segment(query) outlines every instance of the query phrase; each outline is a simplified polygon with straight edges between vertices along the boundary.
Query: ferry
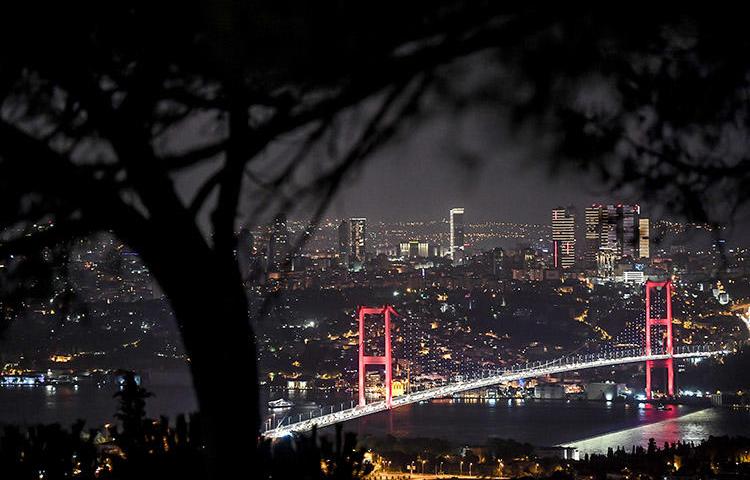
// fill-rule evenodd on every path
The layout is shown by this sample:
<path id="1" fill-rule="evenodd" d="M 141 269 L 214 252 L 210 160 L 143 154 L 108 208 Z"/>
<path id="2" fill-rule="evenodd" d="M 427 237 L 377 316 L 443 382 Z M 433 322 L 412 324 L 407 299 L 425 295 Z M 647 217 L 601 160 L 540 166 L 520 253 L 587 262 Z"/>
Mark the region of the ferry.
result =
<path id="1" fill-rule="evenodd" d="M 282 398 L 279 398 L 281 399 L 270 401 L 268 403 L 268 407 L 272 409 L 283 409 L 290 408 L 294 406 L 294 403 L 289 401 Z"/>

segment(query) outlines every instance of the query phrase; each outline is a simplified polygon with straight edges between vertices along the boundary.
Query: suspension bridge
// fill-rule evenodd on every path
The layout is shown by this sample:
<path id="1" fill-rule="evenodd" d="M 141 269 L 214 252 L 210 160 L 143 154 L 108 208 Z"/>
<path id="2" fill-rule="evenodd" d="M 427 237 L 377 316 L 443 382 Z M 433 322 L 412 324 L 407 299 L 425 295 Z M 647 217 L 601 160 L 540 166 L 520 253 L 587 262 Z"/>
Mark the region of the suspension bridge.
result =
<path id="1" fill-rule="evenodd" d="M 588 369 L 640 363 L 646 363 L 646 394 L 649 399 L 652 395 L 651 372 L 653 368 L 665 368 L 667 372 L 666 392 L 670 396 L 674 396 L 674 359 L 702 358 L 726 354 L 730 352 L 706 346 L 694 345 L 674 346 L 672 336 L 671 281 L 660 282 L 648 281 L 646 285 L 646 301 L 645 344 L 643 348 L 566 356 L 552 360 L 532 362 L 500 370 L 485 370 L 477 373 L 474 377 L 431 388 L 409 393 L 396 397 L 392 396 L 391 378 L 392 362 L 390 344 L 390 325 L 391 315 L 396 313 L 392 306 L 376 307 L 362 307 L 358 308 L 359 326 L 359 388 L 358 403 L 351 402 L 348 407 L 343 404 L 337 409 L 332 406 L 327 409 L 286 417 L 273 423 L 267 421 L 262 435 L 268 438 L 276 438 L 324 427 L 395 408 L 433 399 L 449 397 L 460 393 L 525 379 Z M 364 352 L 365 318 L 374 315 L 383 315 L 385 324 L 385 356 L 367 356 Z M 365 394 L 365 370 L 368 365 L 382 365 L 385 369 L 385 400 L 366 403 Z M 655 316 L 651 294 L 653 289 L 665 291 L 665 307 Z M 653 345 L 651 338 L 652 330 L 663 326 L 663 346 Z"/>

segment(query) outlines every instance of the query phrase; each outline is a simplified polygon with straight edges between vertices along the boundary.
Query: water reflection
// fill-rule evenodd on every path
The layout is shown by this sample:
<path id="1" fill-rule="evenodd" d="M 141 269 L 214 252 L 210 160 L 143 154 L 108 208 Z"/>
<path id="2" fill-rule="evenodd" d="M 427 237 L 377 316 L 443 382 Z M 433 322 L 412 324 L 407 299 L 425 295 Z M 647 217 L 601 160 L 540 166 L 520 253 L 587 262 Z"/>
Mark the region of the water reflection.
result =
<path id="1" fill-rule="evenodd" d="M 646 446 L 652 437 L 660 448 L 664 443 L 693 442 L 698 443 L 712 435 L 716 436 L 725 435 L 738 435 L 745 434 L 750 428 L 750 413 L 723 409 L 710 408 L 680 416 L 679 408 L 674 408 L 670 411 L 666 411 L 668 418 L 652 423 L 575 442 L 570 442 L 565 445 L 575 445 L 581 453 L 606 453 L 608 448 L 623 447 L 628 450 L 634 445 Z M 638 409 L 642 414 L 641 418 L 648 419 L 655 409 L 651 408 Z"/>

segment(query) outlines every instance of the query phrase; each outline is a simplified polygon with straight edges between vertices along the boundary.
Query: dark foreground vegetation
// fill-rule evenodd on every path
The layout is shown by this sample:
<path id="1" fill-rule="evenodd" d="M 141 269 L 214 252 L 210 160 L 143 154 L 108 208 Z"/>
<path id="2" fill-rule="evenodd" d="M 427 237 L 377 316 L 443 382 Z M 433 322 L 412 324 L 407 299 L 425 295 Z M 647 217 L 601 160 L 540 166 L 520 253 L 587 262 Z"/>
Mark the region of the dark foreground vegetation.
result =
<path id="1" fill-rule="evenodd" d="M 76 422 L 69 430 L 57 424 L 21 428 L 13 425 L 5 426 L 0 434 L 0 463 L 2 470 L 0 478 L 18 480 L 97 479 L 206 478 L 208 473 L 200 415 L 178 415 L 173 424 L 168 418 L 150 419 L 145 416 L 145 403 L 150 394 L 130 377 L 115 395 L 119 402 L 115 423 L 99 428 L 86 429 L 83 421 Z M 233 467 L 240 478 L 358 479 L 363 477 L 373 469 L 372 465 L 364 461 L 365 449 L 356 447 L 356 437 L 352 434 L 343 434 L 339 427 L 333 441 L 320 437 L 314 432 L 309 436 L 275 444 L 265 441 L 258 442 L 258 453 L 262 461 L 257 465 L 248 464 L 247 458 L 236 458 Z M 236 431 L 237 441 L 247 441 L 247 436 L 253 432 Z"/>

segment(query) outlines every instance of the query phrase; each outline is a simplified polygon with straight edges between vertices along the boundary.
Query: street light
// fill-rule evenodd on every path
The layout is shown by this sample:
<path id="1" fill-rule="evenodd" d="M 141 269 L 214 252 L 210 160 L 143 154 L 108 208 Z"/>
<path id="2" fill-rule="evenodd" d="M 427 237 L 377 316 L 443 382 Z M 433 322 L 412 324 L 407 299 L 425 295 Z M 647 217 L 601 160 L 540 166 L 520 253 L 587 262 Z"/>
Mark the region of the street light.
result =
<path id="1" fill-rule="evenodd" d="M 463 469 L 462 471 L 463 463 L 465 462 L 461 461 L 460 462 L 460 475 L 462 475 Z"/>
<path id="2" fill-rule="evenodd" d="M 469 468 L 468 475 L 471 476 L 472 476 L 472 473 L 471 473 L 473 462 L 470 462 L 469 464 Z"/>
<path id="3" fill-rule="evenodd" d="M 426 462 L 427 461 L 423 459 L 421 462 L 422 464 L 422 474 L 424 474 L 424 467 Z"/>

